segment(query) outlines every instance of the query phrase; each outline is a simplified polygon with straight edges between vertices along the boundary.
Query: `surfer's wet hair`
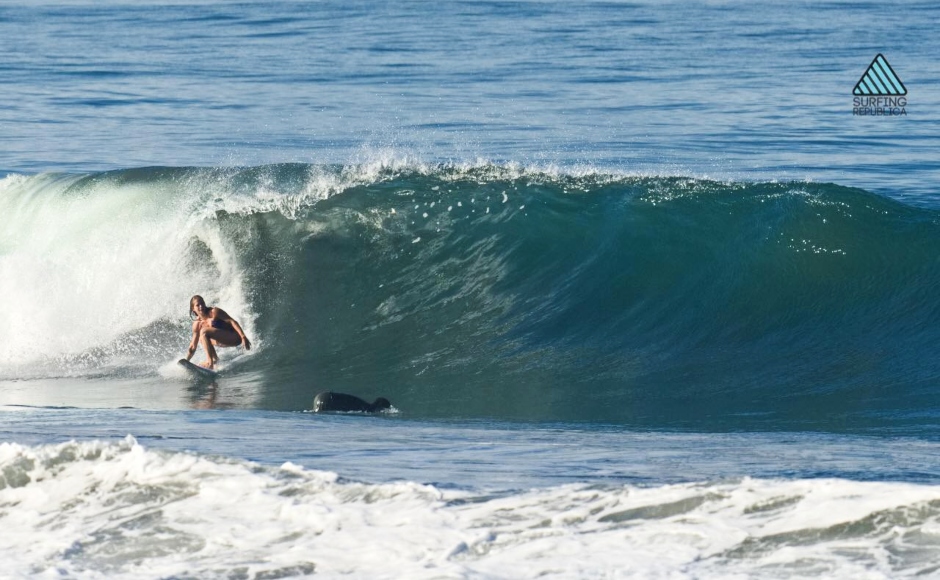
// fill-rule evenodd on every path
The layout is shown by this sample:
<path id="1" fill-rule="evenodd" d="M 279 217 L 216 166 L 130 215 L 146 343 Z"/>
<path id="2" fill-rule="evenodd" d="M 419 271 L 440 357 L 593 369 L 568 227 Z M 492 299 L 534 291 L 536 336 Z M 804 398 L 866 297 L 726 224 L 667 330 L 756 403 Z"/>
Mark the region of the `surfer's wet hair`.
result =
<path id="1" fill-rule="evenodd" d="M 206 305 L 204 298 L 200 295 L 195 295 L 191 297 L 189 303 L 190 307 L 189 308 L 189 313 L 190 319 L 196 314 L 193 308 L 193 303 L 197 300 L 204 305 Z"/>

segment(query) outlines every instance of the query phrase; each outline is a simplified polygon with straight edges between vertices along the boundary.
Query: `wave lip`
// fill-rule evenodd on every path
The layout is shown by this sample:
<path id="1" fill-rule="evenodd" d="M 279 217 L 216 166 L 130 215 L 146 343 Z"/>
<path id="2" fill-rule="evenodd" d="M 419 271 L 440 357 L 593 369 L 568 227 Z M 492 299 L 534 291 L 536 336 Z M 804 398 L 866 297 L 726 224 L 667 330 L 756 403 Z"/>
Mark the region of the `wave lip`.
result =
<path id="1" fill-rule="evenodd" d="M 735 480 L 646 487 L 574 484 L 491 496 L 410 483 L 368 484 L 346 481 L 332 473 L 313 471 L 288 463 L 276 468 L 188 453 L 148 451 L 129 436 L 119 443 L 77 442 L 31 447 L 8 443 L 0 444 L 0 516 L 8 538 L 0 549 L 9 573 L 28 575 L 51 573 L 87 578 L 119 575 L 281 577 L 313 574 L 425 578 L 453 575 L 580 577 L 613 574 L 719 578 L 734 574 L 798 578 L 810 573 L 842 578 L 875 573 L 895 577 L 930 573 L 936 570 L 936 532 L 940 519 L 940 496 L 935 486 L 838 480 Z"/>

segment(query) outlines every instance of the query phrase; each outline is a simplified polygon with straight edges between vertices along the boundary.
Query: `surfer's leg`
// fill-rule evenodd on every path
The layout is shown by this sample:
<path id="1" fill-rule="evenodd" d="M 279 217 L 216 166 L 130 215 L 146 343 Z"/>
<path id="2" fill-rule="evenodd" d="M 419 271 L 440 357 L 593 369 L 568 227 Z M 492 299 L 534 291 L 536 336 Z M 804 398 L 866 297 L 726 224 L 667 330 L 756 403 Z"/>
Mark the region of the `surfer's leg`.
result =
<path id="1" fill-rule="evenodd" d="M 237 346 L 242 343 L 240 336 L 234 331 L 212 327 L 207 321 L 200 329 L 200 342 L 207 355 L 207 362 L 203 365 L 213 369 L 218 360 L 218 357 L 215 346 Z"/>
<path id="2" fill-rule="evenodd" d="M 211 339 L 214 346 L 229 347 L 239 346 L 241 343 L 241 337 L 235 332 L 231 330 L 222 329 L 210 327 L 206 327 L 201 333 Z"/>
<path id="3" fill-rule="evenodd" d="M 213 342 L 205 332 L 201 332 L 200 335 L 200 342 L 206 354 L 207 359 L 203 366 L 212 369 L 218 360 L 218 356 L 213 344 Z"/>

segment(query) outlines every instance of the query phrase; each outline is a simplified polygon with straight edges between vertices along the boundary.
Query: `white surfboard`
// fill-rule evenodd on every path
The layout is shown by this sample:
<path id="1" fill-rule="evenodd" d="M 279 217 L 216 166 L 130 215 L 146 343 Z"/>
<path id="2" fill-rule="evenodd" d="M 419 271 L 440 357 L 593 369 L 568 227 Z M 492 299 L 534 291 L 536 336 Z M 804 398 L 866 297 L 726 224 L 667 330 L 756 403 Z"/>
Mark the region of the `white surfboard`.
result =
<path id="1" fill-rule="evenodd" d="M 215 371 L 192 363 L 184 359 L 179 359 L 178 364 L 195 376 L 203 378 L 216 378 L 219 374 Z"/>

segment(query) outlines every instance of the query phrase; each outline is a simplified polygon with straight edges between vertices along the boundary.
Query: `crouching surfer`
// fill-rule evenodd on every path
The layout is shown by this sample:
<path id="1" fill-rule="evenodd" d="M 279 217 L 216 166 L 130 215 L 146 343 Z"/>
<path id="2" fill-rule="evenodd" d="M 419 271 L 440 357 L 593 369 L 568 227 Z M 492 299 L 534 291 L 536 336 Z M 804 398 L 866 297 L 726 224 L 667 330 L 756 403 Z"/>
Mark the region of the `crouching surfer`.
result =
<path id="1" fill-rule="evenodd" d="M 213 370 L 219 359 L 215 347 L 234 347 L 243 345 L 246 350 L 250 350 L 251 344 L 238 322 L 220 308 L 207 306 L 203 298 L 196 294 L 190 301 L 190 316 L 197 316 L 192 326 L 193 332 L 192 340 L 185 360 L 189 362 L 200 344 L 206 352 L 207 360 L 201 365 Z"/>
<path id="2" fill-rule="evenodd" d="M 369 403 L 358 397 L 348 394 L 332 392 L 320 392 L 315 398 L 313 404 L 313 409 L 315 413 L 326 412 L 358 412 L 373 413 L 385 410 L 391 408 L 391 403 L 385 398 L 377 398 L 373 403 Z"/>

